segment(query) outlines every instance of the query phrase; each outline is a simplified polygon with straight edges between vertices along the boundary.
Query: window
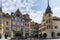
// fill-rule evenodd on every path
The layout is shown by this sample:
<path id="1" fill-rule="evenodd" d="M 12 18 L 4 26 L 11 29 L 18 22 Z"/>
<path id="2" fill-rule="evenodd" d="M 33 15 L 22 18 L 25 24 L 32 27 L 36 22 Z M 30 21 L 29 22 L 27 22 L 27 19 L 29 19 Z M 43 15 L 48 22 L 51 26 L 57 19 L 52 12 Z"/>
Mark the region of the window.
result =
<path id="1" fill-rule="evenodd" d="M 18 32 L 20 28 L 17 28 Z"/>
<path id="2" fill-rule="evenodd" d="M 20 20 L 18 17 L 17 20 Z"/>
<path id="3" fill-rule="evenodd" d="M 23 23 L 21 23 L 21 26 L 23 26 Z"/>
<path id="4" fill-rule="evenodd" d="M 15 20 L 17 20 L 17 17 L 15 17 Z"/>
<path id="5" fill-rule="evenodd" d="M 10 23 L 6 22 L 6 26 L 7 25 Z"/>
<path id="6" fill-rule="evenodd" d="M 52 21 L 50 19 L 46 21 L 46 23 L 50 23 Z"/>
<path id="7" fill-rule="evenodd" d="M 13 25 L 16 25 L 16 22 L 13 22 Z"/>
<path id="8" fill-rule="evenodd" d="M 24 19 L 21 21 L 26 21 Z"/>
<path id="9" fill-rule="evenodd" d="M 15 17 L 12 17 L 12 20 L 15 20 Z"/>
<path id="10" fill-rule="evenodd" d="M 58 26 L 53 27 L 56 29 L 57 27 Z"/>
<path id="11" fill-rule="evenodd" d="M 13 30 L 16 30 L 16 27 L 13 27 Z"/>
<path id="12" fill-rule="evenodd" d="M 47 25 L 47 29 L 50 29 L 51 28 L 50 24 L 48 27 Z"/>
<path id="13" fill-rule="evenodd" d="M 2 29 L 0 26 L 0 31 Z"/>
<path id="14" fill-rule="evenodd" d="M 21 16 L 18 14 L 20 13 L 16 14 L 17 17 Z"/>
<path id="15" fill-rule="evenodd" d="M 3 17 L 1 16 L 0 16 L 1 19 Z"/>
<path id="16" fill-rule="evenodd" d="M 1 25 L 1 21 L 0 19 L 0 23 Z"/>
<path id="17" fill-rule="evenodd" d="M 49 28 L 47 25 L 47 30 Z"/>
<path id="18" fill-rule="evenodd" d="M 46 25 L 44 22 L 44 27 Z"/>
<path id="19" fill-rule="evenodd" d="M 50 17 L 50 14 L 49 15 Z"/>
<path id="20" fill-rule="evenodd" d="M 50 28 L 51 28 L 50 24 L 49 27 Z"/>
<path id="21" fill-rule="evenodd" d="M 6 30 L 9 30 L 8 26 L 7 28 L 6 26 Z"/>
<path id="22" fill-rule="evenodd" d="M 57 36 L 60 36 L 60 33 L 57 33 Z"/>
<path id="23" fill-rule="evenodd" d="M 42 20 L 45 21 L 45 19 Z"/>
<path id="24" fill-rule="evenodd" d="M 21 21 L 21 18 L 19 18 L 19 21 Z"/>
<path id="25" fill-rule="evenodd" d="M 17 24 L 18 25 L 20 25 L 18 21 Z"/>

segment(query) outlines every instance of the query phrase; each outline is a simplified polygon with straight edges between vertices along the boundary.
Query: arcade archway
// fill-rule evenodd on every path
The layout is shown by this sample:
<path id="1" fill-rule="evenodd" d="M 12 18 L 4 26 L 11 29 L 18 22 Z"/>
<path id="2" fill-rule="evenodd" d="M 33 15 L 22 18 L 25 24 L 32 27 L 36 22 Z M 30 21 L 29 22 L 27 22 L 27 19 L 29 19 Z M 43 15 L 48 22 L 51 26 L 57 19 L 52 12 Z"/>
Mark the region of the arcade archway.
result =
<path id="1" fill-rule="evenodd" d="M 43 35 L 43 38 L 47 38 L 47 34 L 45 32 Z"/>

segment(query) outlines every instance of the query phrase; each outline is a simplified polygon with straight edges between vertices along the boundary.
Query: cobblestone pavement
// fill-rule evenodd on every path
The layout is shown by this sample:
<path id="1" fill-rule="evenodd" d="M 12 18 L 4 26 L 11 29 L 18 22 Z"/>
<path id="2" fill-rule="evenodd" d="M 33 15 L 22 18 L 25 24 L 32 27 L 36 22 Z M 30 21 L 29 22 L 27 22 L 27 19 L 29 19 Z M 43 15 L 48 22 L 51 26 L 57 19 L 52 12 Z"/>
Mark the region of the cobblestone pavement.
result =
<path id="1" fill-rule="evenodd" d="M 15 40 L 60 40 L 60 39 L 12 39 Z M 7 39 L 0 39 L 1 40 L 9 40 Z"/>
<path id="2" fill-rule="evenodd" d="M 48 39 L 36 38 L 32 38 L 22 39 L 18 38 L 20 39 L 17 38 L 15 39 L 11 39 L 14 40 L 60 40 L 60 39 Z"/>
<path id="3" fill-rule="evenodd" d="M 1 38 L 0 40 L 7 40 L 9 39 Z"/>
<path id="4" fill-rule="evenodd" d="M 27 39 L 17 39 L 20 40 L 60 40 L 60 39 L 38 39 L 34 38 L 30 39 L 29 38 Z M 15 40 L 17 40 L 16 38 Z"/>

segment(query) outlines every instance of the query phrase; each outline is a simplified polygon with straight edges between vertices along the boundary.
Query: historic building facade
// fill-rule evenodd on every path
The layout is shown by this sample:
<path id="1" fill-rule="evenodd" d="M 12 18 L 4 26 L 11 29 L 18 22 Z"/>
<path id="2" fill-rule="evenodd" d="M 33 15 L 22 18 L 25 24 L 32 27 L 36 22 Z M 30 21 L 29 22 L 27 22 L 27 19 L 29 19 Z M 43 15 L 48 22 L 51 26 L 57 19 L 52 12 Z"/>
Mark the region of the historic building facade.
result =
<path id="1" fill-rule="evenodd" d="M 9 35 L 7 36 L 11 35 L 11 15 L 7 14 L 9 13 L 5 14 L 1 12 L 0 15 L 0 34 L 5 35 Z"/>
<path id="2" fill-rule="evenodd" d="M 48 1 L 48 5 L 43 17 L 42 25 L 47 26 L 45 27 L 47 30 L 45 30 L 46 33 L 43 34 L 43 35 L 46 35 L 47 32 L 47 35 L 50 35 L 46 37 L 51 38 L 52 27 L 53 28 L 53 21 L 52 20 L 53 18 L 52 18 L 52 14 L 53 14 L 49 5 L 49 1 Z M 44 37 L 44 36 L 43 37 Z"/>
<path id="3" fill-rule="evenodd" d="M 31 21 L 30 24 L 30 36 L 34 37 L 38 37 L 39 29 L 38 31 L 39 27 L 39 24 L 33 21 Z"/>
<path id="4" fill-rule="evenodd" d="M 30 36 L 30 24 L 31 20 L 29 15 L 28 14 L 24 14 L 23 16 L 25 21 L 24 24 L 25 24 L 23 29 L 24 31 L 24 36 L 26 37 Z"/>
<path id="5" fill-rule="evenodd" d="M 55 16 L 51 16 L 53 15 L 53 11 L 52 13 L 51 8 L 49 5 L 49 0 L 48 1 L 48 5 L 46 10 L 43 16 L 43 18 L 42 22 L 40 26 L 43 26 L 39 28 L 39 32 L 40 30 L 39 34 L 41 34 L 40 37 L 42 34 L 43 38 L 59 38 L 60 36 L 60 30 L 59 32 L 60 28 L 60 24 L 59 26 L 60 22 L 60 18 Z"/>
<path id="6" fill-rule="evenodd" d="M 23 16 L 19 10 L 18 8 L 17 11 L 15 13 L 11 13 L 12 17 L 11 23 L 12 27 L 12 31 L 13 30 L 19 31 L 22 30 L 23 26 Z"/>

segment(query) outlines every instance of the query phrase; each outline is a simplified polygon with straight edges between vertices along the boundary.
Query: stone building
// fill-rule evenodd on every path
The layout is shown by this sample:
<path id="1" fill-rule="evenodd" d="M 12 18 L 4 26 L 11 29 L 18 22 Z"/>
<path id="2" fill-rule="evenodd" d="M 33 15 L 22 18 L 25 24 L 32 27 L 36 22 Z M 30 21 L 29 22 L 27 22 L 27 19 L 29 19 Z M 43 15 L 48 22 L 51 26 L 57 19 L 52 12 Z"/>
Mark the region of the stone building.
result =
<path id="1" fill-rule="evenodd" d="M 24 36 L 28 37 L 30 34 L 30 24 L 31 20 L 29 15 L 27 14 L 25 14 L 23 15 L 25 23 L 24 21 L 24 23 L 25 25 L 23 29 L 24 31 Z"/>
<path id="2" fill-rule="evenodd" d="M 41 25 L 43 26 L 38 30 L 42 31 L 40 33 L 42 34 L 43 38 L 60 38 L 60 30 L 59 32 L 60 28 L 60 18 L 55 16 L 53 16 L 53 13 L 49 4 L 49 0 L 48 1 L 48 5 L 46 10 L 43 16 L 43 19 Z"/>
<path id="3" fill-rule="evenodd" d="M 5 35 L 10 36 L 11 34 L 11 14 L 10 16 L 7 12 L 6 14 L 2 12 L 0 14 L 0 33 L 1 35 Z"/>
<path id="4" fill-rule="evenodd" d="M 8 36 L 11 35 L 11 14 L 10 16 L 7 12 L 6 14 L 2 12 L 2 5 L 0 1 L 0 37 L 6 35 Z"/>
<path id="5" fill-rule="evenodd" d="M 11 19 L 12 23 L 11 22 L 12 25 L 12 30 L 17 30 L 18 31 L 22 30 L 23 26 L 23 15 L 22 14 L 19 10 L 18 8 L 16 12 L 11 14 L 12 16 L 12 21 Z"/>
<path id="6" fill-rule="evenodd" d="M 30 35 L 34 37 L 38 37 L 39 29 L 38 31 L 39 27 L 39 24 L 35 22 L 31 21 L 33 22 L 30 22 Z"/>
<path id="7" fill-rule="evenodd" d="M 23 16 L 19 9 L 17 9 L 17 11 L 13 13 L 12 11 L 11 16 L 12 16 L 11 21 L 11 29 L 13 33 L 13 34 L 17 35 L 18 34 L 22 36 L 24 35 L 24 31 L 25 21 Z M 18 32 L 20 33 L 17 33 Z"/>

